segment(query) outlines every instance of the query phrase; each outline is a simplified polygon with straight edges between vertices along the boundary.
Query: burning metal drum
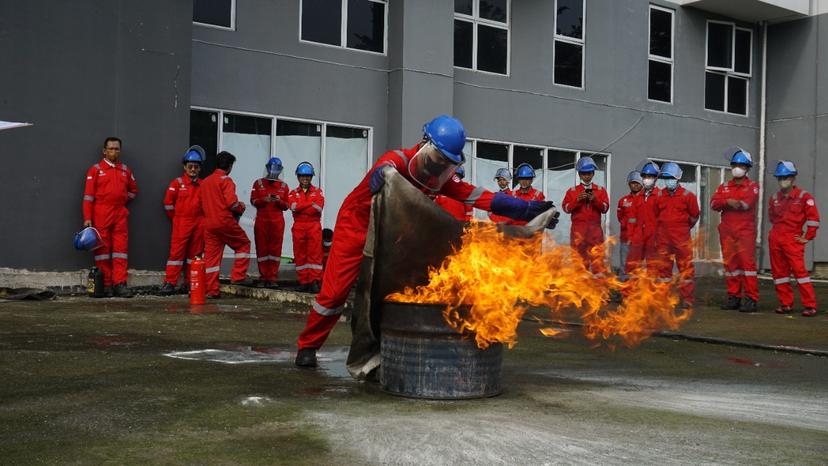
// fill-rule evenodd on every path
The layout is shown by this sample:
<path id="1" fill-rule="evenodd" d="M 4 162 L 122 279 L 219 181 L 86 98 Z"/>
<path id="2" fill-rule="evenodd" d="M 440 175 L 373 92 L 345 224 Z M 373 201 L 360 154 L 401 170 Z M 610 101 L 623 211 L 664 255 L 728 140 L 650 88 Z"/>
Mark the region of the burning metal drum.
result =
<path id="1" fill-rule="evenodd" d="M 381 313 L 380 373 L 379 378 L 383 389 L 390 393 L 407 397 L 434 399 L 468 399 L 495 396 L 501 392 L 502 344 L 492 344 L 486 350 L 477 348 L 473 336 L 460 334 L 446 323 L 443 316 L 444 305 L 399 303 L 385 301 Z"/>

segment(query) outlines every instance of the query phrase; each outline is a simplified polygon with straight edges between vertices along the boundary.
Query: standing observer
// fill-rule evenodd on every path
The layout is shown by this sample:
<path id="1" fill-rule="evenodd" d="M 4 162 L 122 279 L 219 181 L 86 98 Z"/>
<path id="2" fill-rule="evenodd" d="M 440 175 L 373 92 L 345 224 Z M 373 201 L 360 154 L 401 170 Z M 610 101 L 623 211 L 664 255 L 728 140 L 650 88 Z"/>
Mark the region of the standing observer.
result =
<path id="1" fill-rule="evenodd" d="M 586 268 L 592 272 L 594 277 L 599 278 L 605 277 L 606 268 L 604 252 L 599 246 L 603 244 L 604 238 L 602 226 L 602 215 L 609 210 L 609 199 L 607 191 L 602 187 L 592 182 L 597 166 L 591 157 L 586 156 L 579 159 L 576 164 L 576 168 L 580 181 L 578 185 L 568 189 L 562 203 L 562 209 L 571 215 L 570 243 L 572 248 L 578 252 Z"/>
<path id="2" fill-rule="evenodd" d="M 322 237 L 321 218 L 325 200 L 321 189 L 312 184 L 312 179 L 315 174 L 314 167 L 308 162 L 302 162 L 297 167 L 295 172 L 299 185 L 289 193 L 290 210 L 293 214 L 294 221 L 291 232 L 293 241 L 294 259 L 297 276 L 301 289 L 314 293 L 319 293 L 322 278 L 323 264 Z"/>

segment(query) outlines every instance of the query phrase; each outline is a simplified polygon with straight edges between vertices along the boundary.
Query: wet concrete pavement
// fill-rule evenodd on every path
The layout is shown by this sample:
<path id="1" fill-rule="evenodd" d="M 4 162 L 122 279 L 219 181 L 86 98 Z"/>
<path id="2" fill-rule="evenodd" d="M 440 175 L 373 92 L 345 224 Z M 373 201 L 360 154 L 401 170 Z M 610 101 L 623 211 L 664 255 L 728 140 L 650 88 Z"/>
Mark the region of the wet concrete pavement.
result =
<path id="1" fill-rule="evenodd" d="M 517 347 L 504 355 L 504 393 L 496 398 L 457 402 L 412 400 L 386 395 L 374 384 L 350 380 L 343 366 L 350 336 L 347 323 L 339 323 L 322 353 L 320 370 L 300 370 L 292 366 L 295 337 L 304 324 L 304 306 L 232 299 L 192 309 L 184 297 L 162 298 L 144 297 L 132 300 L 62 299 L 50 302 L 0 302 L 0 456 L 4 464 L 532 464 L 778 463 L 825 464 L 828 450 L 828 358 L 666 338 L 650 338 L 638 348 L 611 351 L 576 338 L 554 340 L 539 336 L 536 323 L 524 322 Z M 762 314 L 748 315 L 717 310 L 719 291 L 713 284 L 701 292 L 704 303 L 681 332 L 828 350 L 828 319 L 824 313 L 813 319 L 770 315 L 770 298 Z M 828 288 L 819 287 L 820 298 L 828 298 Z"/>

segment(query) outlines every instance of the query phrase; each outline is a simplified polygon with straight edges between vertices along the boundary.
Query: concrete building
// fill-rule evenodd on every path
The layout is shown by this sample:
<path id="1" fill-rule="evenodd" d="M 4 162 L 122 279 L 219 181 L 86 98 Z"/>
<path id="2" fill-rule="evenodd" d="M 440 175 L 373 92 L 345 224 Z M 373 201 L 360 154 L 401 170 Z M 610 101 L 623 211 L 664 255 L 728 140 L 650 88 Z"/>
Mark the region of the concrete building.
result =
<path id="1" fill-rule="evenodd" d="M 494 170 L 528 161 L 536 168 L 535 185 L 556 203 L 575 181 L 574 163 L 580 155 L 592 155 L 602 167 L 598 183 L 607 186 L 613 203 L 627 191 L 624 178 L 644 157 L 682 162 L 685 187 L 697 193 L 703 206 L 727 174 L 724 150 L 737 145 L 751 152 L 766 172 L 780 158 L 794 159 L 800 170 L 799 185 L 815 194 L 820 206 L 828 206 L 828 190 L 817 181 L 825 171 L 826 135 L 825 57 L 828 35 L 819 33 L 828 13 L 828 0 L 452 0 L 153 0 L 142 2 L 87 0 L 73 2 L 0 0 L 0 59 L 8 72 L 0 74 L 0 120 L 30 121 L 33 127 L 0 132 L 0 151 L 13 168 L 4 172 L 0 192 L 14 206 L 2 212 L 0 268 L 69 272 L 90 266 L 91 258 L 70 249 L 70 237 L 79 225 L 83 172 L 97 160 L 102 139 L 112 133 L 124 138 L 124 160 L 134 168 L 141 192 L 131 207 L 130 265 L 141 270 L 162 271 L 166 258 L 169 228 L 160 204 L 165 186 L 179 171 L 178 157 L 190 142 L 203 145 L 212 159 L 218 150 L 231 150 L 239 159 L 232 175 L 245 202 L 270 153 L 284 159 L 288 184 L 296 185 L 293 168 L 305 159 L 318 168 L 314 182 L 326 192 L 325 227 L 332 227 L 341 201 L 383 151 L 417 143 L 423 123 L 442 112 L 462 119 L 469 135 L 467 180 L 494 189 Z M 704 208 L 699 229 L 698 261 L 714 263 L 720 259 L 716 213 Z M 820 234 L 807 254 L 809 263 L 828 263 L 828 235 Z M 775 180 L 757 167 L 750 176 L 762 179 L 765 199 L 776 190 Z M 555 238 L 568 243 L 568 219 L 562 220 Z M 613 209 L 606 217 L 606 233 L 618 233 Z M 251 234 L 254 211 L 251 207 L 240 222 Z M 288 234 L 283 255 L 292 255 Z"/>

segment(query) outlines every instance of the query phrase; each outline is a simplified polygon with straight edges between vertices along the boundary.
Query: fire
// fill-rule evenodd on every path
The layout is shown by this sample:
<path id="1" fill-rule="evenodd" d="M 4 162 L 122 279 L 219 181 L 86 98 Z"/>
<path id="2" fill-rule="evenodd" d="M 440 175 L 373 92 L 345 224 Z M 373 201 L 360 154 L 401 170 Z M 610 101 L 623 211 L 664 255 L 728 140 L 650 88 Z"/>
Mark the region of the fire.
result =
<path id="1" fill-rule="evenodd" d="M 531 238 L 507 238 L 491 223 L 474 223 L 465 230 L 461 245 L 438 267 L 429 271 L 429 284 L 386 296 L 388 300 L 409 303 L 446 304 L 444 316 L 448 324 L 459 332 L 468 332 L 474 335 L 478 347 L 485 348 L 498 341 L 512 348 L 517 342 L 517 327 L 530 307 L 548 309 L 552 321 L 570 320 L 568 313 L 575 311 L 582 322 L 583 335 L 592 340 L 604 342 L 612 347 L 619 341 L 632 348 L 654 332 L 664 328 L 675 329 L 690 318 L 690 310 L 678 311 L 679 296 L 677 288 L 680 277 L 669 282 L 660 282 L 655 275 L 644 270 L 635 271 L 627 282 L 622 283 L 613 275 L 597 279 L 584 265 L 579 255 L 568 247 L 554 244 L 549 237 L 544 248 L 541 234 Z M 569 334 L 556 328 L 543 328 L 541 334 L 559 337 Z M 612 291 L 624 294 L 623 305 L 610 306 Z M 593 251 L 602 257 L 608 242 Z"/>

